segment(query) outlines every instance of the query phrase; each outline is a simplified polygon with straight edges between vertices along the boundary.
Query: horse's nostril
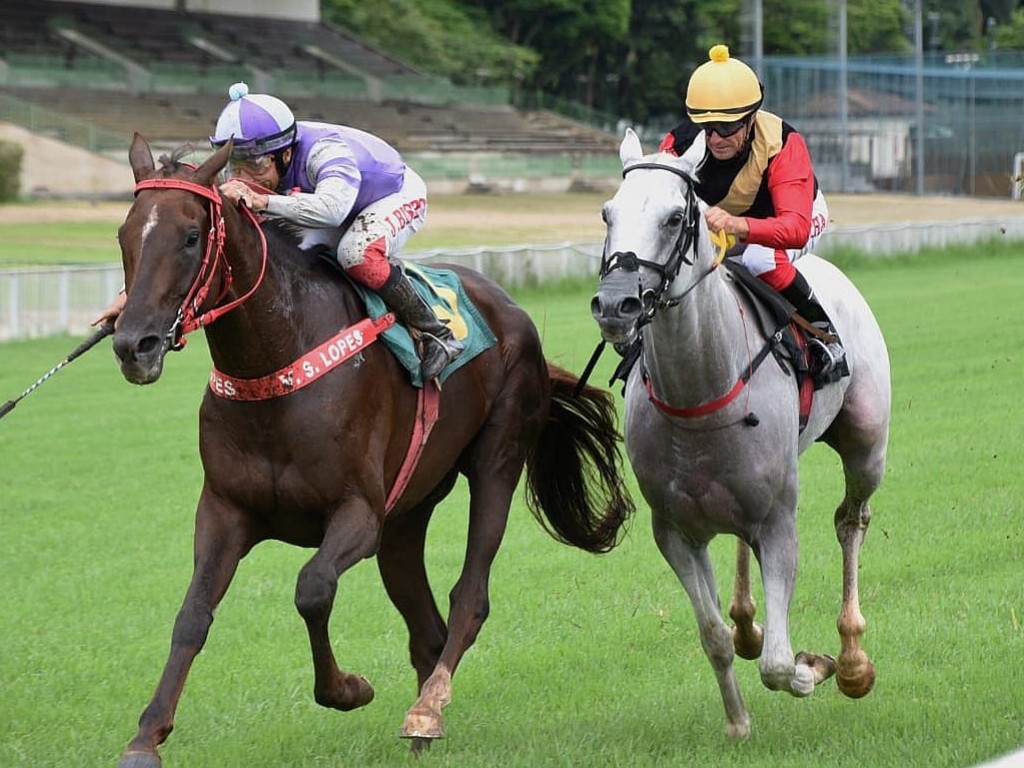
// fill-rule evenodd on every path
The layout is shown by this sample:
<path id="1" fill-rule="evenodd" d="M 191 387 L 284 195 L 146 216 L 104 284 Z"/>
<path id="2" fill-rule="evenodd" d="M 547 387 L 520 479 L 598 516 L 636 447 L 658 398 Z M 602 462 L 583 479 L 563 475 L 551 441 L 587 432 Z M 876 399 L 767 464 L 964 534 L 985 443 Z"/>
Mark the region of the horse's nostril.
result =
<path id="1" fill-rule="evenodd" d="M 630 296 L 621 300 L 619 309 L 622 316 L 631 317 L 641 314 L 643 307 L 642 303 L 639 298 Z"/>
<path id="2" fill-rule="evenodd" d="M 156 335 L 148 335 L 139 340 L 136 346 L 136 353 L 141 357 L 145 357 L 159 350 L 161 343 L 160 338 Z"/>

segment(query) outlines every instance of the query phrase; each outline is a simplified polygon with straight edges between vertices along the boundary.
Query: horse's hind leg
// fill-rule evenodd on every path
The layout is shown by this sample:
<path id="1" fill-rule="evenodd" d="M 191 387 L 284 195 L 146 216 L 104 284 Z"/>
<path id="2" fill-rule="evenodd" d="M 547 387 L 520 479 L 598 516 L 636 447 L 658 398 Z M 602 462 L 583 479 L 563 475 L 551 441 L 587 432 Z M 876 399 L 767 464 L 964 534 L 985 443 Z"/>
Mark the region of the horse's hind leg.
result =
<path id="1" fill-rule="evenodd" d="M 419 696 L 408 712 L 401 733 L 402 737 L 431 739 L 444 737 L 442 710 L 451 702 L 451 679 L 466 650 L 473 644 L 489 612 L 488 582 L 491 565 L 503 538 L 512 497 L 521 469 L 521 461 L 517 467 L 474 466 L 467 473 L 470 491 L 470 512 L 466 556 L 460 576 L 450 593 L 450 609 L 447 638 L 433 671 L 421 686 Z M 493 445 L 477 444 L 477 455 L 502 455 L 502 450 Z"/>
<path id="2" fill-rule="evenodd" d="M 860 610 L 858 584 L 859 551 L 869 524 L 871 513 L 867 501 L 852 500 L 848 494 L 835 513 L 835 529 L 843 552 L 842 607 L 837 623 L 842 647 L 838 661 L 837 684 L 841 692 L 852 698 L 860 698 L 869 693 L 875 683 L 875 669 L 867 654 L 860 648 L 860 639 L 866 628 L 866 623 Z"/>
<path id="3" fill-rule="evenodd" d="M 859 698 L 871 691 L 875 681 L 875 669 L 867 654 L 860 648 L 860 640 L 866 629 L 866 623 L 860 611 L 858 583 L 859 553 L 872 517 L 868 500 L 881 483 L 884 473 L 888 428 L 888 398 L 879 394 L 869 398 L 851 398 L 827 434 L 826 439 L 842 458 L 846 482 L 846 493 L 835 513 L 834 522 L 843 557 L 842 605 L 837 623 L 841 644 L 836 677 L 840 691 L 851 698 Z"/>
<path id="4" fill-rule="evenodd" d="M 754 620 L 756 605 L 750 590 L 750 547 L 742 540 L 738 540 L 736 568 L 733 595 L 729 608 L 729 616 L 734 621 L 733 634 L 733 643 L 736 654 L 745 659 L 756 659 L 761 655 L 763 644 L 763 627 Z"/>
<path id="5" fill-rule="evenodd" d="M 204 645 L 213 621 L 214 611 L 228 588 L 240 560 L 256 542 L 245 520 L 238 512 L 215 501 L 213 496 L 204 492 L 198 505 L 194 538 L 194 568 L 191 581 L 173 627 L 170 653 L 154 695 L 140 717 L 138 731 L 121 756 L 118 768 L 159 768 L 161 762 L 157 749 L 172 731 L 175 712 L 189 671 L 193 661 Z"/>
<path id="6" fill-rule="evenodd" d="M 655 514 L 653 524 L 655 540 L 661 552 L 676 574 L 688 595 L 695 613 L 703 649 L 715 672 L 727 717 L 727 736 L 736 740 L 749 737 L 751 728 L 749 715 L 743 702 L 733 666 L 734 652 L 732 634 L 722 616 L 712 567 L 706 546 L 693 545 L 683 539 L 673 526 L 666 524 Z"/>
<path id="7" fill-rule="evenodd" d="M 417 676 L 417 690 L 421 689 L 435 668 L 447 638 L 447 627 L 433 597 L 424 563 L 425 540 L 433 504 L 423 504 L 410 512 L 389 519 L 385 525 L 377 561 L 383 584 L 392 602 L 400 612 L 408 627 L 410 657 Z M 430 742 L 414 737 L 413 750 L 419 750 Z M 415 737 L 404 728 L 402 736 Z"/>
<path id="8" fill-rule="evenodd" d="M 330 516 L 321 545 L 313 556 L 301 569 L 296 585 L 295 604 L 307 627 L 314 669 L 314 698 L 321 706 L 347 711 L 366 705 L 373 699 L 374 692 L 368 681 L 361 676 L 342 672 L 337 665 L 329 638 L 329 623 L 340 574 L 360 560 L 373 555 L 377 545 L 377 521 L 365 500 L 352 498 Z"/>

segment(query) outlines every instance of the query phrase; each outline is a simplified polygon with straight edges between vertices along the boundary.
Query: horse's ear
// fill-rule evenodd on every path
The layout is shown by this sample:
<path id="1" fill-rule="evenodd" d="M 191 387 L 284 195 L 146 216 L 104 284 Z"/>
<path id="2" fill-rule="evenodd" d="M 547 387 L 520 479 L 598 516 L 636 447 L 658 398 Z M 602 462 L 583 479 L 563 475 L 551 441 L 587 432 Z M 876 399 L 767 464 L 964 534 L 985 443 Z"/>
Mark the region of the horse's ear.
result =
<path id="1" fill-rule="evenodd" d="M 221 171 L 226 165 L 233 147 L 233 139 L 229 139 L 226 143 L 210 156 L 197 168 L 195 173 L 197 182 L 204 185 L 209 185 L 212 181 Z"/>
<path id="2" fill-rule="evenodd" d="M 624 166 L 643 157 L 643 149 L 639 137 L 632 128 L 627 128 L 619 149 L 620 160 Z"/>
<path id="3" fill-rule="evenodd" d="M 139 133 L 135 132 L 129 151 L 129 159 L 136 183 L 151 175 L 155 169 L 154 161 L 150 147 L 146 140 Z"/>
<path id="4" fill-rule="evenodd" d="M 706 150 L 706 133 L 702 129 L 691 144 L 680 157 L 690 162 L 692 168 L 699 168 L 705 158 Z"/>

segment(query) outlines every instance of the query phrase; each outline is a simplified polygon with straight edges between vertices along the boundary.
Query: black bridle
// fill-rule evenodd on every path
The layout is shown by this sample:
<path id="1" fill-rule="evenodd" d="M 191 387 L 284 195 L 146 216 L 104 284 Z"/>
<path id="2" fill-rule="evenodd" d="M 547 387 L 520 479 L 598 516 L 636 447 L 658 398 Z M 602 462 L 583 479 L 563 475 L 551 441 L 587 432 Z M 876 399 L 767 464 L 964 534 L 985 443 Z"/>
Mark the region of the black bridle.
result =
<path id="1" fill-rule="evenodd" d="M 623 177 L 635 169 L 652 169 L 668 171 L 682 178 L 686 183 L 686 215 L 669 259 L 663 264 L 639 258 L 633 251 L 607 253 L 607 240 L 602 255 L 599 277 L 601 281 L 618 268 L 625 273 L 638 273 L 641 266 L 646 267 L 659 275 L 660 281 L 656 288 L 640 291 L 639 298 L 644 310 L 636 325 L 637 332 L 651 322 L 658 308 L 668 308 L 678 305 L 682 299 L 716 268 L 718 262 L 714 260 L 705 273 L 680 295 L 664 298 L 665 292 L 678 275 L 683 264 L 694 267 L 697 255 L 696 245 L 701 215 L 695 189 L 697 182 L 695 177 L 688 172 L 672 165 L 652 162 L 641 162 L 625 168 L 622 173 Z M 574 390 L 574 395 L 579 396 L 603 351 L 606 341 L 600 340 Z M 618 367 L 609 384 L 617 378 L 624 378 L 623 369 L 628 373 L 637 356 L 629 354 Z"/>
<path id="2" fill-rule="evenodd" d="M 682 178 L 686 183 L 686 215 L 669 259 L 663 264 L 639 258 L 634 251 L 603 253 L 599 277 L 602 279 L 615 270 L 620 269 L 626 272 L 638 272 L 641 266 L 646 267 L 659 275 L 660 281 L 658 287 L 643 291 L 640 297 L 646 312 L 640 325 L 648 323 L 658 308 L 675 306 L 685 294 L 665 300 L 663 297 L 669 286 L 678 275 L 682 265 L 694 266 L 696 254 L 695 247 L 700 220 L 700 211 L 695 191 L 696 179 L 688 172 L 672 165 L 650 162 L 633 164 L 623 170 L 623 177 L 635 169 L 655 169 L 668 171 Z"/>

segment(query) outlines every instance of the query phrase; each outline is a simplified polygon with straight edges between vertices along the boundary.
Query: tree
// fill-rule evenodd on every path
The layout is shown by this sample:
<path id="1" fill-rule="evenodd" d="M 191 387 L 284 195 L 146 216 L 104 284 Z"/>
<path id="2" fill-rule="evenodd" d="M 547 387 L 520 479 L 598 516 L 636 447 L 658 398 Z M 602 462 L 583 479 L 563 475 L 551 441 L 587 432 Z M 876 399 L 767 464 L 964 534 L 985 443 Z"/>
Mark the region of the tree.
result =
<path id="1" fill-rule="evenodd" d="M 324 16 L 429 71 L 462 83 L 487 82 L 515 85 L 584 104 L 641 124 L 656 116 L 680 114 L 686 82 L 695 67 L 705 61 L 710 46 L 724 42 L 740 57 L 750 46 L 752 0 L 457 0 L 324 0 Z M 763 49 L 766 55 L 825 55 L 837 52 L 837 0 L 760 0 L 763 5 Z M 983 46 L 990 16 L 997 21 L 993 36 L 1002 48 L 1024 48 L 1024 20 L 1015 9 L 1020 0 L 924 0 L 926 14 L 936 13 L 935 49 L 952 51 Z M 909 0 L 847 0 L 848 51 L 852 53 L 904 52 L 913 48 Z M 930 29 L 926 27 L 926 47 L 931 48 Z"/>
<path id="2" fill-rule="evenodd" d="M 913 46 L 904 31 L 910 22 L 910 15 L 902 0 L 854 0 L 847 5 L 848 52 L 853 53 L 876 53 L 903 52 L 911 50 Z"/>
<path id="3" fill-rule="evenodd" d="M 700 21 L 697 2 L 665 2 L 661 0 L 634 0 L 628 33 L 618 45 L 604 52 L 604 70 L 614 86 L 611 96 L 602 106 L 604 111 L 621 115 L 634 124 L 644 124 L 652 117 L 680 114 L 682 107 L 686 81 L 691 71 L 706 55 L 706 43 L 699 38 L 704 23 Z"/>
<path id="4" fill-rule="evenodd" d="M 459 0 L 461 7 L 478 9 L 487 16 L 493 28 L 515 45 L 526 46 L 537 52 L 540 62 L 528 84 L 535 89 L 556 94 L 592 106 L 599 100 L 605 78 L 609 73 L 603 63 L 605 50 L 617 47 L 628 34 L 632 0 Z"/>
<path id="5" fill-rule="evenodd" d="M 531 49 L 513 44 L 493 30 L 482 14 L 469 12 L 454 0 L 374 0 L 373 4 L 361 0 L 322 0 L 323 18 L 433 74 L 447 78 L 458 84 L 476 84 L 480 82 L 511 85 L 533 73 L 540 58 Z"/>
<path id="6" fill-rule="evenodd" d="M 994 38 L 997 48 L 1005 50 L 1024 50 L 1024 9 L 1017 9 L 1006 23 L 998 25 L 994 32 Z"/>

